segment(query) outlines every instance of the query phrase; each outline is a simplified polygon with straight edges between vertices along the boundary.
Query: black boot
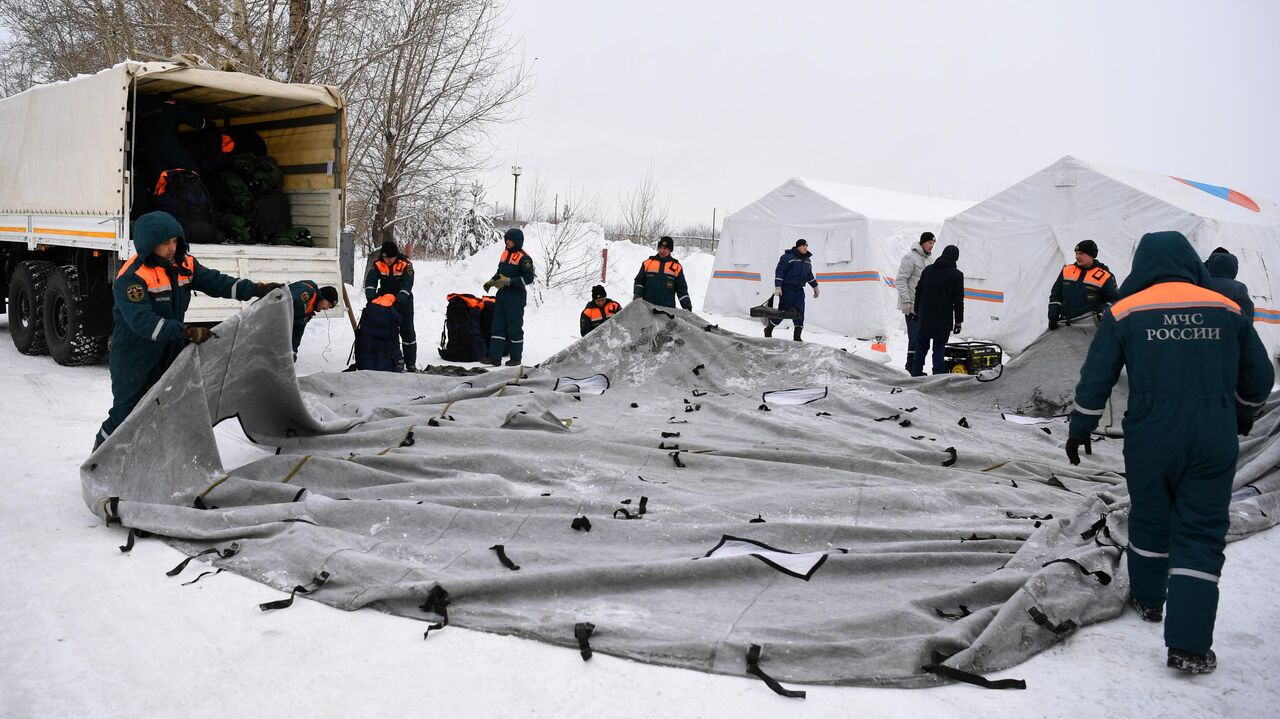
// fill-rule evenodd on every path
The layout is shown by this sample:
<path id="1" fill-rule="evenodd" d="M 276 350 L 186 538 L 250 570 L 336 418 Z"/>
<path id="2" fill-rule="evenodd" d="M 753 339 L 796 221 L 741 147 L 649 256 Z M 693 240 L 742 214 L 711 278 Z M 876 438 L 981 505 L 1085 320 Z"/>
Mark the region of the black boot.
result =
<path id="1" fill-rule="evenodd" d="M 1152 607 L 1145 605 L 1134 598 L 1130 598 L 1129 603 L 1137 612 L 1143 621 L 1157 623 L 1162 622 L 1163 614 L 1161 607 Z"/>
<path id="2" fill-rule="evenodd" d="M 1196 654 L 1177 649 L 1169 648 L 1168 653 L 1167 666 L 1191 674 L 1205 674 L 1212 673 L 1216 668 L 1216 656 L 1211 649 L 1204 655 Z"/>
<path id="3" fill-rule="evenodd" d="M 513 367 L 522 365 L 522 361 L 518 359 L 510 359 L 504 364 L 509 367 Z"/>
<path id="4" fill-rule="evenodd" d="M 767 323 L 764 328 L 764 337 L 771 338 L 773 333 L 774 325 L 771 323 Z"/>
<path id="5" fill-rule="evenodd" d="M 795 327 L 793 333 L 793 340 L 798 342 L 802 340 L 801 339 L 803 328 L 801 327 Z"/>

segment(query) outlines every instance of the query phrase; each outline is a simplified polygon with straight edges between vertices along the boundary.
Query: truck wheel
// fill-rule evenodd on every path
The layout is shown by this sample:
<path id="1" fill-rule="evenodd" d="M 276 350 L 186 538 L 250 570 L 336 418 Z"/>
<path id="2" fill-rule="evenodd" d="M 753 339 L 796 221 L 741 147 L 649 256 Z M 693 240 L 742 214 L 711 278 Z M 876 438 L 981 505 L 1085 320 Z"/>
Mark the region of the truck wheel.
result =
<path id="1" fill-rule="evenodd" d="M 54 267 L 53 263 L 38 261 L 25 261 L 20 263 L 14 271 L 9 286 L 9 324 L 11 337 L 16 348 L 23 354 L 34 355 L 46 354 L 48 350 L 43 325 L 43 296 L 47 280 Z"/>
<path id="2" fill-rule="evenodd" d="M 50 275 L 44 292 L 42 321 L 48 352 L 60 365 L 71 366 L 94 364 L 100 361 L 106 349 L 106 338 L 88 337 L 83 330 L 82 299 L 79 291 L 77 270 L 74 265 L 64 265 Z"/>

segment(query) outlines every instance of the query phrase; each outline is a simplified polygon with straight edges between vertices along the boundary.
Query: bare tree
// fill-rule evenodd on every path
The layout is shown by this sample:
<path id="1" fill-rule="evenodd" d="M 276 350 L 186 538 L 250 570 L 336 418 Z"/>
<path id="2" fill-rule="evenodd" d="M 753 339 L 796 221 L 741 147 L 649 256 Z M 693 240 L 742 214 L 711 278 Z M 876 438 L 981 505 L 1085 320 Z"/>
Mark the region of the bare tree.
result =
<path id="1" fill-rule="evenodd" d="M 537 300 L 542 301 L 541 290 L 563 288 L 585 293 L 601 274 L 603 235 L 598 197 L 570 187 L 565 194 L 567 199 L 565 212 L 560 222 L 552 226 L 552 235 L 543 241 L 543 257 L 536 258 L 537 271 L 541 281 L 537 286 Z"/>
<path id="2" fill-rule="evenodd" d="M 533 176 L 526 186 L 526 191 L 523 214 L 525 220 L 529 222 L 544 222 L 551 220 L 552 212 L 548 209 L 552 202 L 547 183 L 542 176 Z"/>
<path id="3" fill-rule="evenodd" d="M 635 243 L 648 244 L 667 232 L 670 197 L 659 199 L 659 190 L 652 163 L 650 163 L 643 178 L 631 191 L 620 196 L 619 207 L 622 233 Z"/>

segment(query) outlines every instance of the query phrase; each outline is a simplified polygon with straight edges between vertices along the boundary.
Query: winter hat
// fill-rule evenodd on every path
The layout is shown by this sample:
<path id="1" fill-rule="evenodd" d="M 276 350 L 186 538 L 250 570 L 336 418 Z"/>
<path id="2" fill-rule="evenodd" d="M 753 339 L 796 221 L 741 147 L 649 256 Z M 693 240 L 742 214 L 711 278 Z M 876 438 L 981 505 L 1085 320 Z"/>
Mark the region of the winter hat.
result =
<path id="1" fill-rule="evenodd" d="M 594 285 L 591 292 L 593 300 L 607 297 L 607 293 L 605 289 L 602 285 Z"/>
<path id="2" fill-rule="evenodd" d="M 919 244 L 923 245 L 926 242 L 935 241 L 935 237 L 933 233 L 927 231 L 920 234 Z"/>
<path id="3" fill-rule="evenodd" d="M 524 241 L 523 231 L 518 228 L 513 227 L 506 230 L 503 237 L 504 241 L 511 240 L 517 248 L 521 248 Z"/>
<path id="4" fill-rule="evenodd" d="M 959 248 L 955 245 L 947 245 L 944 249 L 941 255 L 941 259 L 948 260 L 957 261 L 959 257 Z"/>
<path id="5" fill-rule="evenodd" d="M 802 246 L 807 247 L 808 245 L 807 240 L 801 238 L 796 241 L 795 245 L 796 249 Z"/>
<path id="6" fill-rule="evenodd" d="M 398 257 L 400 253 L 398 248 L 394 241 L 383 241 L 381 248 L 381 255 L 389 257 Z"/>
<path id="7" fill-rule="evenodd" d="M 325 286 L 320 288 L 319 292 L 320 296 L 332 306 L 337 306 L 338 302 L 338 293 L 335 287 L 331 286 Z"/>
<path id="8" fill-rule="evenodd" d="M 669 250 L 674 250 L 674 244 L 673 239 L 669 236 L 664 236 L 660 238 L 656 246 L 660 249 L 665 247 Z"/>
<path id="9" fill-rule="evenodd" d="M 1098 257 L 1098 248 L 1095 242 L 1091 240 L 1084 240 L 1077 244 L 1074 249 L 1075 251 L 1084 253 L 1095 259 Z"/>
<path id="10" fill-rule="evenodd" d="M 1230 251 L 1223 247 L 1219 246 L 1212 251 L 1211 254 L 1216 254 L 1221 253 L 1226 254 L 1230 254 Z"/>

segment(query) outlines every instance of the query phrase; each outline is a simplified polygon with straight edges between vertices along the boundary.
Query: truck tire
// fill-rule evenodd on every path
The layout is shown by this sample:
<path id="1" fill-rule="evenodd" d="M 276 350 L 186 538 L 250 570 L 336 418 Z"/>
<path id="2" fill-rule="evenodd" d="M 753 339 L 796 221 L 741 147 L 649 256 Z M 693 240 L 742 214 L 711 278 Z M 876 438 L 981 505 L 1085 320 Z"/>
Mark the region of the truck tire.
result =
<path id="1" fill-rule="evenodd" d="M 52 263 L 39 261 L 23 261 L 15 268 L 9 286 L 9 325 L 11 337 L 16 348 L 23 354 L 34 355 L 46 354 L 48 350 L 43 325 L 43 296 L 47 280 L 55 267 Z"/>
<path id="2" fill-rule="evenodd" d="M 49 353 L 57 363 L 66 366 L 75 366 L 99 363 L 106 350 L 106 338 L 90 337 L 85 333 L 83 325 L 83 306 L 79 289 L 77 268 L 73 265 L 65 265 L 50 274 L 44 292 L 42 322 Z"/>

